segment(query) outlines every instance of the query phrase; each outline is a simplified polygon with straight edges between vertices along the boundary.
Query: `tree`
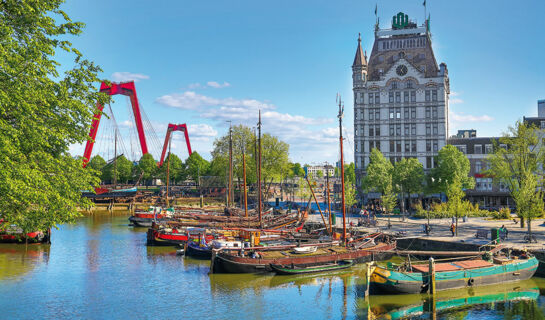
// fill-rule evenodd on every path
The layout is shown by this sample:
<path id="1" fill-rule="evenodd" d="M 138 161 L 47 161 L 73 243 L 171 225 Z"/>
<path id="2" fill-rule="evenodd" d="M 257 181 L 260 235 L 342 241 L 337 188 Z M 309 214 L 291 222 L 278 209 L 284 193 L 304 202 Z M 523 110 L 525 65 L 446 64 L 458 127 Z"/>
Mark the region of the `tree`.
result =
<path id="1" fill-rule="evenodd" d="M 99 155 L 95 155 L 97 156 L 92 157 L 86 167 L 89 171 L 91 169 L 96 171 L 96 176 L 100 177 L 101 181 L 104 181 L 104 172 L 103 174 L 104 167 L 107 165 L 106 161 Z"/>
<path id="2" fill-rule="evenodd" d="M 438 152 L 437 161 L 437 166 L 432 170 L 431 177 L 433 178 L 432 183 L 432 189 L 436 192 L 442 192 L 447 193 L 448 183 L 454 183 L 456 177 L 460 178 L 461 188 L 466 189 L 470 189 L 474 187 L 475 183 L 474 178 L 469 176 L 470 168 L 470 164 L 468 158 L 460 151 L 455 147 L 451 145 L 446 145 Z"/>
<path id="3" fill-rule="evenodd" d="M 509 188 L 511 195 L 517 206 L 517 213 L 521 220 L 521 227 L 524 227 L 524 220 L 526 219 L 528 223 L 528 233 L 531 238 L 531 220 L 536 217 L 542 214 L 543 208 L 543 198 L 541 194 L 543 186 L 543 176 L 537 176 L 537 172 L 543 168 L 545 154 L 545 150 L 542 144 L 538 129 L 534 126 L 529 126 L 518 120 L 514 127 L 509 127 L 507 132 L 503 134 L 499 141 L 494 143 L 494 152 L 488 158 L 490 169 L 485 173 L 493 177 L 495 183 L 502 183 Z"/>
<path id="4" fill-rule="evenodd" d="M 169 168 L 169 174 L 171 183 L 174 184 L 178 181 L 183 181 L 186 177 L 185 165 L 182 161 L 177 155 L 173 154 L 169 154 L 164 161 L 162 166 L 158 169 L 159 177 L 166 182 L 167 178 L 167 168 Z M 170 161 L 170 166 L 169 164 Z"/>
<path id="5" fill-rule="evenodd" d="M 82 33 L 83 23 L 71 21 L 67 14 L 60 10 L 61 0 L 22 1 L 6 0 L 0 4 L 0 37 L 2 57 L 0 63 L 0 216 L 11 224 L 16 224 L 25 232 L 36 230 L 46 230 L 60 224 L 72 222 L 81 215 L 77 209 L 91 206 L 91 201 L 81 197 L 81 190 L 91 190 L 100 183 L 94 170 L 87 170 L 82 167 L 82 159 L 72 157 L 67 150 L 71 144 L 83 143 L 88 139 L 89 126 L 98 100 L 101 104 L 108 103 L 108 95 L 96 93 L 100 81 L 96 74 L 102 70 L 87 59 L 67 40 Z M 74 59 L 72 64 L 62 64 L 62 74 L 55 57 L 62 51 Z"/>
<path id="6" fill-rule="evenodd" d="M 291 164 L 291 171 L 294 177 L 304 177 L 305 173 L 305 172 L 300 163 L 295 163 Z"/>
<path id="7" fill-rule="evenodd" d="M 405 212 L 405 195 L 409 196 L 412 194 L 422 192 L 424 176 L 424 172 L 422 164 L 415 158 L 405 158 L 395 164 L 393 170 L 393 183 L 396 187 L 401 195 L 401 210 Z"/>
<path id="8" fill-rule="evenodd" d="M 438 152 L 437 161 L 437 165 L 432 171 L 432 189 L 443 192 L 447 195 L 448 201 L 447 206 L 449 211 L 456 219 L 456 236 L 458 232 L 458 218 L 468 206 L 463 204 L 462 200 L 465 195 L 464 189 L 473 189 L 475 184 L 474 178 L 469 176 L 470 166 L 468 158 L 460 151 L 455 147 L 451 145 L 446 145 Z"/>
<path id="9" fill-rule="evenodd" d="M 396 197 L 393 186 L 393 166 L 391 162 L 387 160 L 379 150 L 374 147 L 371 152 L 369 165 L 367 167 L 367 174 L 364 179 L 363 184 L 366 191 L 374 190 L 382 193 L 381 201 L 387 213 L 391 213 L 396 204 Z M 388 225 L 390 225 L 390 217 L 388 217 Z"/>
<path id="10" fill-rule="evenodd" d="M 142 176 L 142 178 L 146 185 L 154 178 L 156 173 L 158 169 L 157 167 L 157 163 L 154 159 L 152 155 L 149 153 L 145 153 L 141 158 L 138 164 L 137 169 L 138 174 Z"/>
<path id="11" fill-rule="evenodd" d="M 187 159 L 185 164 L 187 169 L 187 173 L 189 177 L 190 177 L 198 183 L 201 176 L 207 175 L 209 168 L 210 164 L 206 159 L 202 158 L 198 152 L 194 151 Z"/>
<path id="12" fill-rule="evenodd" d="M 356 181 L 355 169 L 355 165 L 353 162 L 349 164 L 344 168 L 345 178 L 345 182 L 347 182 L 351 183 L 355 185 Z"/>

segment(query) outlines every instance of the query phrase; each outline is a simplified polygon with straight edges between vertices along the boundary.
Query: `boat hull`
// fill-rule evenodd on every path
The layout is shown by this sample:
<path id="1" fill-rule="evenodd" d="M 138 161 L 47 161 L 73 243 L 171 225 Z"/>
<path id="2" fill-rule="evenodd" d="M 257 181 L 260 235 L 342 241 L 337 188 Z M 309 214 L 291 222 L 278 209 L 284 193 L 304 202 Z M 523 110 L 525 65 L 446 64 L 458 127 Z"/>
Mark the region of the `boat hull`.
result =
<path id="1" fill-rule="evenodd" d="M 293 275 L 313 273 L 317 273 L 335 271 L 349 268 L 355 264 L 351 261 L 342 261 L 335 265 L 331 265 L 311 266 L 304 268 L 291 268 L 280 265 L 271 265 L 272 270 L 279 275 Z"/>
<path id="2" fill-rule="evenodd" d="M 154 218 L 143 218 L 134 216 L 130 216 L 128 220 L 132 224 L 137 227 L 151 227 L 154 221 Z M 169 220 L 165 218 L 161 218 L 163 219 L 156 219 L 155 221 L 158 223 L 165 222 Z"/>
<path id="3" fill-rule="evenodd" d="M 365 263 L 365 262 L 386 260 L 392 257 L 393 253 L 386 251 L 395 250 L 395 243 L 388 244 L 383 243 L 370 248 L 350 251 L 344 253 L 306 256 L 302 257 L 290 257 L 274 259 L 269 259 L 242 257 L 232 254 L 221 252 L 217 253 L 214 259 L 212 273 L 264 273 L 273 271 L 271 265 L 289 265 L 293 264 L 301 267 L 327 263 L 332 263 L 344 260 L 352 260 L 356 263 Z"/>
<path id="4" fill-rule="evenodd" d="M 537 258 L 533 257 L 526 260 L 502 265 L 493 265 L 489 267 L 436 273 L 436 290 L 443 290 L 464 288 L 525 280 L 530 279 L 535 273 L 538 266 Z M 377 268 L 371 277 L 371 285 L 374 291 L 398 294 L 403 294 L 424 293 L 429 291 L 429 277 L 428 273 L 411 272 L 400 272 L 389 270 L 382 268 Z"/>
<path id="5" fill-rule="evenodd" d="M 212 254 L 211 248 L 209 247 L 200 247 L 198 243 L 193 242 L 189 242 L 187 246 L 187 248 L 185 252 L 185 255 L 200 259 L 210 259 Z"/>

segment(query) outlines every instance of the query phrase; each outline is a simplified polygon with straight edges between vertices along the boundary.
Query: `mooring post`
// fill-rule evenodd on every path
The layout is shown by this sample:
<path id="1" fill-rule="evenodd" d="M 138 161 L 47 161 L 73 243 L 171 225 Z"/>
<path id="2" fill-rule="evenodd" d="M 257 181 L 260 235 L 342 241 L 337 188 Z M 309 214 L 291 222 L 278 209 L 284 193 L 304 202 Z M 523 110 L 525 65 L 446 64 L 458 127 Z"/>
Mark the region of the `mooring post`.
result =
<path id="1" fill-rule="evenodd" d="M 436 293 L 436 288 L 435 269 L 434 261 L 433 257 L 430 257 L 429 262 L 429 293 L 434 294 Z"/>
<path id="2" fill-rule="evenodd" d="M 203 195 L 200 195 L 200 208 L 203 208 L 204 204 L 203 197 Z"/>
<path id="3" fill-rule="evenodd" d="M 213 248 L 212 250 L 212 254 L 211 258 L 209 274 L 213 274 L 214 272 L 214 265 L 216 257 L 217 251 L 218 249 Z"/>

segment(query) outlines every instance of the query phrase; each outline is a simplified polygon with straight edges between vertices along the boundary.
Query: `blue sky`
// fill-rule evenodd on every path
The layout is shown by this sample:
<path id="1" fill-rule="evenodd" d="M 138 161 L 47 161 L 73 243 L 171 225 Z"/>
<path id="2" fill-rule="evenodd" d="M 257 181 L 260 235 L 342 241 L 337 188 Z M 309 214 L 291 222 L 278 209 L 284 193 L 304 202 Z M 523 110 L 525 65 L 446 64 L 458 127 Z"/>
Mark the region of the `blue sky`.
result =
<path id="1" fill-rule="evenodd" d="M 340 92 L 345 102 L 346 159 L 353 162 L 353 103 L 351 79 L 351 66 L 356 49 L 358 32 L 362 33 L 364 48 L 370 53 L 373 41 L 374 11 L 376 2 L 382 28 L 389 27 L 393 15 L 401 10 L 420 23 L 425 19 L 422 1 L 238 1 L 107 1 L 103 0 L 83 1 L 68 0 L 63 8 L 73 20 L 86 22 L 84 33 L 73 40 L 74 45 L 104 69 L 102 77 L 117 81 L 135 79 L 139 99 L 156 132 L 159 143 L 150 143 L 152 152 L 157 158 L 159 151 L 157 145 L 162 143 L 167 123 L 188 123 L 192 148 L 209 159 L 214 139 L 224 134 L 228 128 L 227 120 L 252 126 L 257 122 L 257 110 L 261 108 L 263 115 L 263 131 L 276 135 L 290 144 L 290 157 L 293 162 L 310 163 L 334 162 L 339 158 L 336 92 Z M 498 135 L 519 118 L 537 115 L 537 100 L 545 98 L 545 67 L 542 61 L 545 51 L 542 14 L 545 10 L 545 1 L 525 1 L 519 4 L 512 1 L 450 1 L 428 0 L 427 10 L 431 15 L 432 40 L 437 61 L 448 63 L 451 88 L 451 134 L 462 128 L 476 128 L 480 137 Z M 140 156 L 133 132 L 125 98 L 117 97 L 111 106 L 122 133 L 126 152 L 136 158 Z M 178 132 L 173 139 L 173 151 L 184 159 L 187 155 L 182 135 Z M 105 137 L 103 142 L 98 141 L 96 151 L 105 155 L 108 148 Z M 81 154 L 82 146 L 72 146 L 71 152 Z"/>

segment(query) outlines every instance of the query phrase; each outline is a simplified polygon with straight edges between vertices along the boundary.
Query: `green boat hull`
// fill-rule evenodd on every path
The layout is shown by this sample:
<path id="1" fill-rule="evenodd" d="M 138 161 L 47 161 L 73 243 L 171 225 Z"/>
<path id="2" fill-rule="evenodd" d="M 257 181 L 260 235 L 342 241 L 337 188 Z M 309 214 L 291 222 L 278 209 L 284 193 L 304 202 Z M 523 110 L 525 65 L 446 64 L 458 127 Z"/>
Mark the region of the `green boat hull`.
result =
<path id="1" fill-rule="evenodd" d="M 436 272 L 436 290 L 444 290 L 471 287 L 524 280 L 529 279 L 535 274 L 539 263 L 535 256 L 531 258 L 501 265 L 494 265 L 487 267 L 454 271 Z M 430 277 L 427 272 L 400 272 L 379 267 L 377 268 L 371 277 L 371 284 L 375 292 L 400 293 L 400 294 L 415 293 L 423 293 L 429 291 L 429 281 Z"/>
<path id="2" fill-rule="evenodd" d="M 277 274 L 286 275 L 292 275 L 312 273 L 316 273 L 333 271 L 345 269 L 349 268 L 354 265 L 354 261 L 350 260 L 344 260 L 346 261 L 341 261 L 337 264 L 316 266 L 311 266 L 299 268 L 295 267 L 292 268 L 279 265 L 271 265 L 272 270 Z"/>

